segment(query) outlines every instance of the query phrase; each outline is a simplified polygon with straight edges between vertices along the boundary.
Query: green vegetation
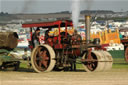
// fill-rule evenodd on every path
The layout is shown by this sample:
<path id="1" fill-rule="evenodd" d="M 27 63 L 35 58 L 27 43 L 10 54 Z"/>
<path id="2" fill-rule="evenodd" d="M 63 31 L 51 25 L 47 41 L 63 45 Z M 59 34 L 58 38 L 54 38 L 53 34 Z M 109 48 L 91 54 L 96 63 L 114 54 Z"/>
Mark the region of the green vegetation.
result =
<path id="1" fill-rule="evenodd" d="M 125 62 L 124 58 L 114 58 L 114 60 L 113 64 L 112 69 L 128 69 L 128 63 L 126 62 Z M 31 68 L 28 68 L 27 63 L 23 62 L 22 62 L 20 66 L 20 70 L 21 69 L 27 70 Z M 78 69 L 83 69 L 83 65 L 81 64 L 77 64 L 76 67 Z"/>
<path id="2" fill-rule="evenodd" d="M 124 51 L 110 51 L 110 53 L 113 57 L 113 64 L 112 69 L 128 69 L 128 63 L 125 61 L 124 56 Z M 26 69 L 26 70 L 31 68 L 28 68 L 27 63 L 27 61 L 20 61 L 22 62 L 20 66 L 20 69 Z M 83 65 L 81 64 L 77 64 L 76 67 L 78 69 L 83 69 Z"/>
<path id="3" fill-rule="evenodd" d="M 113 67 L 111 68 L 118 69 L 124 69 L 122 68 L 128 69 L 128 64 L 125 60 L 124 58 L 114 58 Z"/>
<path id="4" fill-rule="evenodd" d="M 20 64 L 20 68 L 28 68 L 27 65 L 28 64 L 23 62 Z"/>
<path id="5" fill-rule="evenodd" d="M 113 64 L 112 68 L 115 69 L 128 69 L 128 63 L 115 63 L 117 64 Z"/>
<path id="6" fill-rule="evenodd" d="M 113 64 L 112 68 L 115 69 L 128 69 L 128 63 L 125 61 L 124 56 L 124 51 L 120 50 L 118 51 L 114 50 L 116 51 L 110 51 L 108 52 L 112 55 L 113 59 Z M 82 64 L 77 64 L 77 68 L 82 69 L 83 69 L 83 68 Z"/>
<path id="7" fill-rule="evenodd" d="M 112 56 L 114 58 L 124 58 L 124 51 L 122 50 L 116 50 L 112 51 L 109 51 L 109 52 Z"/>

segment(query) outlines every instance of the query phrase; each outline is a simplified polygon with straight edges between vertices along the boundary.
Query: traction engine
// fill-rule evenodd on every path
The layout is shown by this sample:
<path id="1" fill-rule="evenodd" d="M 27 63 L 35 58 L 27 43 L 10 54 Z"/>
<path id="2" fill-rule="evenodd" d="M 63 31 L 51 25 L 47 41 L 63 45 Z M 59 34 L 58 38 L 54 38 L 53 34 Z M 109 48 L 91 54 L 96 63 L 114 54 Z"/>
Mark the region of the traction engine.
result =
<path id="1" fill-rule="evenodd" d="M 36 24 L 24 24 L 21 26 L 26 27 L 30 27 L 32 30 L 32 27 L 40 27 L 44 29 L 46 28 L 59 26 L 58 27 L 59 31 L 59 35 L 57 36 L 51 37 L 47 39 L 44 44 L 37 46 L 34 48 L 31 54 L 31 63 L 33 67 L 33 69 L 37 72 L 48 72 L 54 70 L 76 70 L 76 64 L 79 63 L 83 64 L 85 71 L 93 72 L 94 71 L 105 71 L 111 69 L 113 61 L 112 56 L 99 45 L 99 39 L 94 39 L 94 40 L 92 43 L 90 40 L 90 16 L 86 16 L 85 18 L 86 26 L 86 40 L 82 40 L 81 36 L 78 34 L 70 35 L 67 31 L 67 26 L 72 26 L 72 22 L 68 21 L 62 22 L 63 21 L 47 22 Z M 65 32 L 60 32 L 60 27 L 65 27 Z"/>

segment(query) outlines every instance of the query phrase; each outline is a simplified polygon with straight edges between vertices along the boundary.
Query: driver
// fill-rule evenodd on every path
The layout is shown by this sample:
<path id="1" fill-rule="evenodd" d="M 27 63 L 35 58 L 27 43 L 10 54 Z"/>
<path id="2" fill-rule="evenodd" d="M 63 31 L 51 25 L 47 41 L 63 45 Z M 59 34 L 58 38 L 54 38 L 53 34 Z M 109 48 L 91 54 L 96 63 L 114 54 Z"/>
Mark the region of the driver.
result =
<path id="1" fill-rule="evenodd" d="M 49 34 L 51 30 L 51 28 L 48 28 L 48 30 L 46 30 L 45 35 L 45 41 L 47 41 L 47 39 L 51 36 Z"/>
<path id="2" fill-rule="evenodd" d="M 32 39 L 32 46 L 35 47 L 40 44 L 39 39 L 40 33 L 40 29 L 38 27 L 34 33 L 33 32 Z"/>

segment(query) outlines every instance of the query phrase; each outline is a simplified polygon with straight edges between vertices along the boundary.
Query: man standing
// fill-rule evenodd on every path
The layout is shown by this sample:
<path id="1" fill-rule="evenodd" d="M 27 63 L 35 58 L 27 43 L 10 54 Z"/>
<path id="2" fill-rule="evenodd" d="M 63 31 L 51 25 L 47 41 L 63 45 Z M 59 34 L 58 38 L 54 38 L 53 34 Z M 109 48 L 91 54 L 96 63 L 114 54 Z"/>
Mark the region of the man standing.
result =
<path id="1" fill-rule="evenodd" d="M 46 40 L 50 37 L 49 33 L 51 30 L 51 28 L 48 28 L 48 30 L 46 30 L 45 35 L 45 41 L 48 41 Z"/>
<path id="2" fill-rule="evenodd" d="M 33 32 L 32 39 L 32 44 L 33 48 L 40 44 L 39 39 L 40 33 L 40 29 L 38 27 L 34 33 Z"/>

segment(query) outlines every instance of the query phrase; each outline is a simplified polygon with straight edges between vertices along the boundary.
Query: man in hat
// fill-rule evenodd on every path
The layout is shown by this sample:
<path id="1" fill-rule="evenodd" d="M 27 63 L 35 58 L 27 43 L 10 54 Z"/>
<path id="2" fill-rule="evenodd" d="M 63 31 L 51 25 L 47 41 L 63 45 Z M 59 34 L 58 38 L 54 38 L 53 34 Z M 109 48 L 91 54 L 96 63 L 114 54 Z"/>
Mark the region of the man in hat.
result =
<path id="1" fill-rule="evenodd" d="M 38 27 L 33 34 L 32 37 L 32 42 L 33 48 L 40 44 L 39 39 L 40 33 L 40 29 Z"/>
<path id="2" fill-rule="evenodd" d="M 48 28 L 48 30 L 46 30 L 45 35 L 45 41 L 48 41 L 46 40 L 50 37 L 49 33 L 51 30 L 51 28 Z"/>

